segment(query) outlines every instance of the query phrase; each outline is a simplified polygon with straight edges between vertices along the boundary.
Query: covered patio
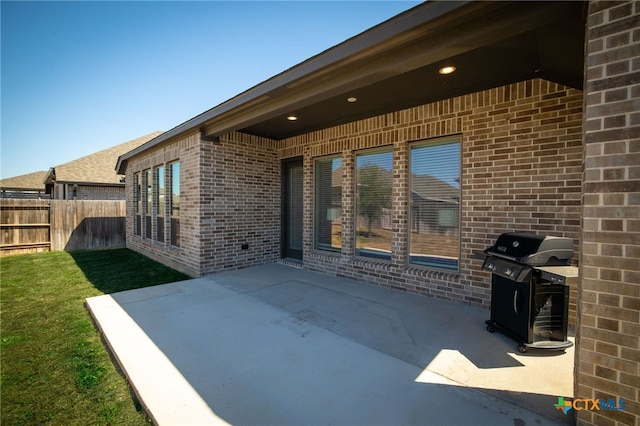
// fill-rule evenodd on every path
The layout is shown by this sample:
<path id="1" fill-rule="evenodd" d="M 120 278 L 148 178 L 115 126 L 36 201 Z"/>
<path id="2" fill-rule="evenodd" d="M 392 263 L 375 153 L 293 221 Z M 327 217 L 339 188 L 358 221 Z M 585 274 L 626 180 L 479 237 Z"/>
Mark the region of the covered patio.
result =
<path id="1" fill-rule="evenodd" d="M 489 424 L 493 425 L 572 424 L 573 417 L 555 409 L 559 397 L 573 397 L 573 347 L 565 353 L 519 353 L 515 342 L 499 333 L 487 333 L 484 322 L 490 314 L 487 310 L 410 294 L 275 263 L 233 271 L 222 272 L 198 279 L 89 298 L 86 304 L 143 406 L 156 424 L 340 424 L 344 425 L 383 424 Z"/>

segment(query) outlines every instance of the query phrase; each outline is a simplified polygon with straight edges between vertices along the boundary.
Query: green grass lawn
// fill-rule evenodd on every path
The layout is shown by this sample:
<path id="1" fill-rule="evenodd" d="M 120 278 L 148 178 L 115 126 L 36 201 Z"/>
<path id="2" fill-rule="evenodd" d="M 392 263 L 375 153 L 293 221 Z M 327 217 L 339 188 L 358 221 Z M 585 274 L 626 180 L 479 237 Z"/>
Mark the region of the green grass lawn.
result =
<path id="1" fill-rule="evenodd" d="M 86 297 L 189 279 L 186 275 L 179 273 L 128 249 L 113 249 L 75 252 L 53 252 L 5 257 L 0 260 L 0 313 L 1 421 L 2 425 L 45 424 L 78 425 L 109 424 L 116 425 L 141 425 L 150 423 L 147 417 L 135 403 L 127 383 L 113 363 L 84 305 Z"/>

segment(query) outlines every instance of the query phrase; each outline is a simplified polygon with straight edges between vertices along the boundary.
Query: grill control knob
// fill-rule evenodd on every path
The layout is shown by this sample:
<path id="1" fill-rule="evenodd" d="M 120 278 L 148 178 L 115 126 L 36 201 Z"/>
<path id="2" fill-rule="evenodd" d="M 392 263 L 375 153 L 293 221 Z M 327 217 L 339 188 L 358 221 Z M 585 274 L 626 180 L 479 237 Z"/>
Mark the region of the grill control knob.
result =
<path id="1" fill-rule="evenodd" d="M 505 275 L 509 276 L 513 275 L 513 270 L 510 268 L 506 268 L 504 271 Z"/>
<path id="2" fill-rule="evenodd" d="M 486 264 L 486 268 L 489 270 L 494 270 L 495 268 L 495 264 L 491 262 L 487 262 Z"/>

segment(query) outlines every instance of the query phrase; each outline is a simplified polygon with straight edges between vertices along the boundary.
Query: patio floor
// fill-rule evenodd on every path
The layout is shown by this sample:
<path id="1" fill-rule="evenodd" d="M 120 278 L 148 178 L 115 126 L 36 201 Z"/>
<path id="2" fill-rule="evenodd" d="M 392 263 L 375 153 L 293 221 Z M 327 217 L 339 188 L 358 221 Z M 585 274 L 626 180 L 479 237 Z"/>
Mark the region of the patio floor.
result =
<path id="1" fill-rule="evenodd" d="M 525 425 L 572 424 L 573 419 L 555 408 L 559 396 L 573 397 L 573 347 L 564 352 L 519 354 L 516 342 L 499 333 L 487 333 L 484 322 L 490 316 L 487 310 L 436 300 L 278 264 L 270 264 L 191 280 L 86 299 L 88 308 L 143 406 L 157 424 L 309 425 L 314 424 L 361 425 L 433 424 L 438 425 Z"/>

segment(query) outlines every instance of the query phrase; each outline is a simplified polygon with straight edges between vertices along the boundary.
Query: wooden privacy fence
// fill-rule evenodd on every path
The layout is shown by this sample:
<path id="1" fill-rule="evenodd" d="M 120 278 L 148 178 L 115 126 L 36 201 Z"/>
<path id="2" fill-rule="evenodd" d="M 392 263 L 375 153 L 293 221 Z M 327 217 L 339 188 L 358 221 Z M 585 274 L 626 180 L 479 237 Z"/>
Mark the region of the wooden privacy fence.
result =
<path id="1" fill-rule="evenodd" d="M 71 250 L 121 247 L 126 245 L 125 218 L 126 214 L 125 201 L 81 200 L 42 200 L 0 199 L 0 256 L 12 254 L 54 250 Z"/>
<path id="2" fill-rule="evenodd" d="M 45 251 L 50 250 L 50 208 L 51 200 L 0 199 L 0 255 Z"/>

